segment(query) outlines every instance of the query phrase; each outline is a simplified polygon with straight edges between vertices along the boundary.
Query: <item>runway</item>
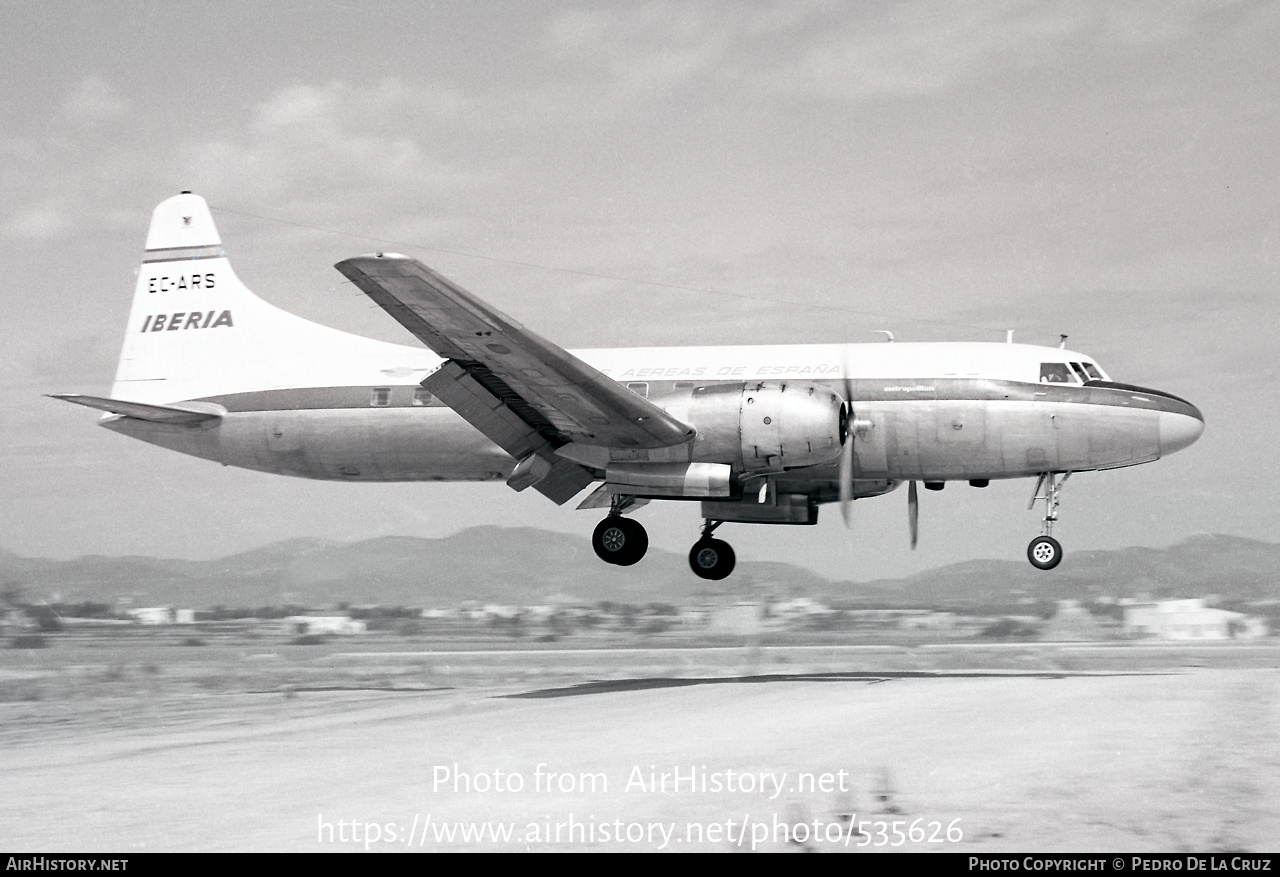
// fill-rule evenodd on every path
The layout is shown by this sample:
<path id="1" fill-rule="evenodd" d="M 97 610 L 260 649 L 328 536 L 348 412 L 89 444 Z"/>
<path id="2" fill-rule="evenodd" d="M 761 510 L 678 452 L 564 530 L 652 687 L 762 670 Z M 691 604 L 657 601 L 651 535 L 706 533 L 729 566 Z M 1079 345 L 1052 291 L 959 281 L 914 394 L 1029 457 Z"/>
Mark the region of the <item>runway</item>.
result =
<path id="1" fill-rule="evenodd" d="M 821 679 L 783 673 L 746 684 L 658 677 L 590 686 L 503 685 L 408 691 L 289 691 L 4 704 L 0 844 L 13 851 L 270 850 L 778 850 L 937 849 L 975 854 L 1011 851 L 1253 851 L 1271 849 L 1280 832 L 1280 671 L 1273 669 L 1187 669 L 1163 674 L 884 674 Z"/>

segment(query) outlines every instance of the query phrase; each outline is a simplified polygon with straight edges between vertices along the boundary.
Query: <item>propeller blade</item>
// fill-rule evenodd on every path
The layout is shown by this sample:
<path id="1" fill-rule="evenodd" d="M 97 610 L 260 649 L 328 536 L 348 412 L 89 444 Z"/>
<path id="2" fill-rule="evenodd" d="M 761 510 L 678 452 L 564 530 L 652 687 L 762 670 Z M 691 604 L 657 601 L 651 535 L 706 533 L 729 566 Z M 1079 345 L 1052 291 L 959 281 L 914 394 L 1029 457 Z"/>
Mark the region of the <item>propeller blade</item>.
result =
<path id="1" fill-rule="evenodd" d="M 855 416 L 852 401 L 852 384 L 848 361 L 848 348 L 846 344 L 842 348 L 842 368 L 844 397 L 845 435 L 839 461 L 839 493 L 841 512 L 846 528 L 852 528 L 851 504 L 853 499 L 853 472 L 854 426 Z"/>
<path id="2" fill-rule="evenodd" d="M 851 505 L 853 497 L 853 434 L 849 433 L 841 450 L 839 461 L 839 494 L 841 513 L 847 528 L 852 528 Z"/>
<path id="3" fill-rule="evenodd" d="M 910 538 L 910 542 L 912 550 L 916 549 L 918 541 L 918 530 L 919 508 L 917 486 L 917 482 L 913 480 L 909 482 L 908 497 L 908 509 Z"/>

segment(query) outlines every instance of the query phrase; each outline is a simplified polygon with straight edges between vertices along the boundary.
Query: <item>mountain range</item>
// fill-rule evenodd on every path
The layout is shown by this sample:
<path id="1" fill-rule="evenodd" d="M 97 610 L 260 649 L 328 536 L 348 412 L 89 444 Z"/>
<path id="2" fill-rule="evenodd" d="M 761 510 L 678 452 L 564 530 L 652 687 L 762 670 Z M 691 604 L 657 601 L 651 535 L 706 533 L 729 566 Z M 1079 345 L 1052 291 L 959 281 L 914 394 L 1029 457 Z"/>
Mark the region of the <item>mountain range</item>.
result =
<path id="1" fill-rule="evenodd" d="M 1087 599 L 1149 596 L 1163 598 L 1215 595 L 1227 602 L 1251 602 L 1280 599 L 1276 571 L 1280 566 L 1280 544 L 1222 535 L 1198 535 L 1170 547 L 1070 552 L 1061 567 L 1048 573 L 1035 570 L 1022 560 L 971 560 L 921 572 L 907 578 L 860 583 L 832 581 L 800 567 L 777 562 L 742 561 L 732 577 L 717 583 L 694 578 L 684 556 L 652 547 L 640 564 L 622 569 L 601 564 L 584 538 L 536 529 L 486 526 L 468 529 L 443 538 L 387 537 L 349 543 L 308 539 L 286 540 L 215 560 L 197 561 L 137 557 L 85 556 L 69 560 L 30 558 L 0 550 L 0 587 L 19 588 L 27 602 L 117 602 L 197 608 L 285 605 L 374 604 L 431 607 L 457 606 L 465 601 L 526 605 L 554 602 L 694 603 L 702 600 L 765 595 L 777 597 L 824 596 L 846 604 L 960 609 L 1027 600 Z"/>

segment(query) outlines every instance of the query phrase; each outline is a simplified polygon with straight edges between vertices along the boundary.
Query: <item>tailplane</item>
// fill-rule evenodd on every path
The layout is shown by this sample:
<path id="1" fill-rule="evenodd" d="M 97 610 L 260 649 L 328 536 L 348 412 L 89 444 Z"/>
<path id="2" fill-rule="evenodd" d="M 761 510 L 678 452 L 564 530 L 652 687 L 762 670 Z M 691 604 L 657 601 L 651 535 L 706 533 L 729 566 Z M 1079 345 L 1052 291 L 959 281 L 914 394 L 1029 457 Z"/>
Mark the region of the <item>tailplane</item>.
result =
<path id="1" fill-rule="evenodd" d="M 55 398 L 113 414 L 156 423 L 187 426 L 200 424 L 220 419 L 225 410 L 220 406 L 209 403 L 194 402 L 186 406 L 154 405 L 79 394 L 50 394 L 49 398 Z"/>

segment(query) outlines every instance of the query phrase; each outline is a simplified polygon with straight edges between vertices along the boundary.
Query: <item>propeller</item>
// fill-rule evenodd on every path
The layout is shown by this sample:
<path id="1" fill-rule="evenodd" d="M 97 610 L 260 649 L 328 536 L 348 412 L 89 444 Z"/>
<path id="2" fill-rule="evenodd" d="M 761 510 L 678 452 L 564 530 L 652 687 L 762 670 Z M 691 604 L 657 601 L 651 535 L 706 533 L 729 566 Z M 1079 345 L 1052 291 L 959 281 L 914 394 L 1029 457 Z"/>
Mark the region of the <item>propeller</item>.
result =
<path id="1" fill-rule="evenodd" d="M 909 482 L 908 497 L 908 512 L 910 536 L 910 543 L 913 551 L 917 547 L 919 526 L 919 511 L 917 483 L 914 479 Z"/>
<path id="2" fill-rule="evenodd" d="M 839 461 L 839 498 L 842 517 L 847 528 L 851 528 L 852 524 L 851 515 L 851 505 L 853 497 L 853 451 L 854 435 L 851 429 L 846 426 L 844 443 L 841 449 Z M 846 424 L 851 418 L 848 413 L 851 409 L 846 402 L 845 409 Z"/>
<path id="3" fill-rule="evenodd" d="M 847 528 L 852 528 L 851 506 L 853 499 L 853 482 L 854 442 L 859 424 L 856 419 L 852 401 L 852 384 L 848 361 L 847 345 L 843 350 L 842 372 L 843 376 L 844 403 L 841 411 L 843 440 L 839 460 L 838 483 L 840 505 L 842 517 Z M 918 544 L 919 526 L 919 508 L 917 482 L 911 479 L 908 488 L 908 515 L 911 549 L 915 550 Z M 894 339 L 891 333 L 887 333 L 890 342 Z"/>
<path id="4" fill-rule="evenodd" d="M 852 404 L 852 384 L 849 372 L 847 346 L 842 349 L 843 356 L 842 369 L 843 377 L 844 401 L 841 412 L 843 423 L 843 440 L 839 460 L 838 485 L 841 512 L 846 528 L 852 528 L 851 507 L 853 495 L 854 410 Z"/>

